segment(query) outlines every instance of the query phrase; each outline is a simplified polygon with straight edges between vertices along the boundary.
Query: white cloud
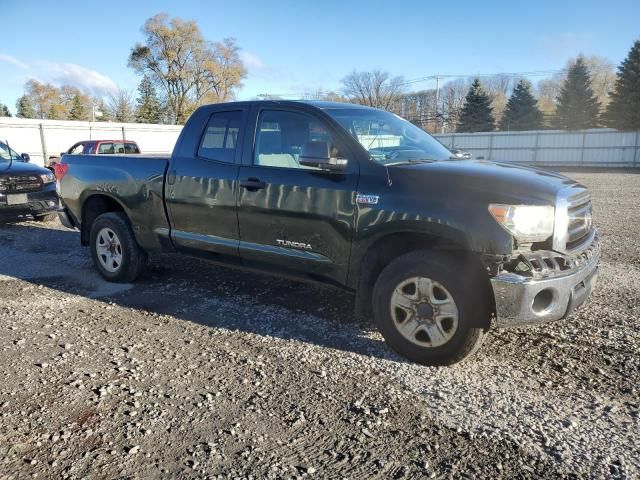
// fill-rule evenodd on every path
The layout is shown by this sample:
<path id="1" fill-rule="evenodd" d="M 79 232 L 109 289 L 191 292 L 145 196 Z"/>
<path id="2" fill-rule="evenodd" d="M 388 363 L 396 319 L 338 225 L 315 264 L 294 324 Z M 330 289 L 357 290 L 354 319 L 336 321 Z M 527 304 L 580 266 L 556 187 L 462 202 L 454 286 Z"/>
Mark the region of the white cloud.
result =
<path id="1" fill-rule="evenodd" d="M 111 78 L 96 71 L 73 63 L 61 63 L 45 61 L 38 62 L 39 77 L 58 85 L 69 85 L 77 87 L 85 91 L 98 95 L 103 95 L 117 91 L 117 85 Z"/>
<path id="2" fill-rule="evenodd" d="M 22 69 L 28 69 L 29 67 L 28 65 L 22 62 L 16 58 L 10 55 L 0 53 L 0 62 L 3 62 L 11 64 L 16 66 Z"/>
<path id="3" fill-rule="evenodd" d="M 258 70 L 262 70 L 266 68 L 265 63 L 256 55 L 250 52 L 246 51 L 240 51 L 240 57 L 246 68 L 253 71 Z"/>

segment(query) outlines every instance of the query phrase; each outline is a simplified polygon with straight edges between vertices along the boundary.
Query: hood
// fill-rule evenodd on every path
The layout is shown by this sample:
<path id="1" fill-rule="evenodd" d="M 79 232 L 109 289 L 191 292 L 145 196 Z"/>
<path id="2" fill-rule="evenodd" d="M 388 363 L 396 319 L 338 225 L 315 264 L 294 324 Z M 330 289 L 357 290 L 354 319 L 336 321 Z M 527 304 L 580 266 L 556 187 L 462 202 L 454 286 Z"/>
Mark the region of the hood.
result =
<path id="1" fill-rule="evenodd" d="M 458 191 L 464 192 L 466 196 L 476 194 L 475 196 L 496 203 L 529 204 L 555 204 L 558 191 L 568 187 L 584 187 L 573 180 L 560 174 L 539 169 L 510 164 L 476 160 L 466 160 L 462 161 L 446 161 L 389 166 L 389 173 L 393 182 L 396 177 L 403 184 L 408 183 L 420 188 L 428 188 L 432 191 L 442 191 L 450 195 Z"/>
<path id="2" fill-rule="evenodd" d="M 8 173 L 15 174 L 35 174 L 39 175 L 43 174 L 50 173 L 50 171 L 40 166 L 24 162 L 15 161 L 11 162 L 4 162 L 0 163 L 0 174 L 4 174 Z"/>

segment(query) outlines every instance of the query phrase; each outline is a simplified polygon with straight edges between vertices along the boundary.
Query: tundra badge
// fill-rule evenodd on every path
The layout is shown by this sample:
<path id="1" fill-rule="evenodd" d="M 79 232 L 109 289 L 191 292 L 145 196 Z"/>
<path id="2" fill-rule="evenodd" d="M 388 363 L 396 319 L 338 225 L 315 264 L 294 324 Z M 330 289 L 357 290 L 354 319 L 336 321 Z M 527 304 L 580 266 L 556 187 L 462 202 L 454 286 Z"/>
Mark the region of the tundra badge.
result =
<path id="1" fill-rule="evenodd" d="M 297 248 L 301 249 L 312 250 L 312 246 L 310 244 L 303 242 L 296 242 L 287 240 L 277 239 L 276 241 L 279 246 Z"/>

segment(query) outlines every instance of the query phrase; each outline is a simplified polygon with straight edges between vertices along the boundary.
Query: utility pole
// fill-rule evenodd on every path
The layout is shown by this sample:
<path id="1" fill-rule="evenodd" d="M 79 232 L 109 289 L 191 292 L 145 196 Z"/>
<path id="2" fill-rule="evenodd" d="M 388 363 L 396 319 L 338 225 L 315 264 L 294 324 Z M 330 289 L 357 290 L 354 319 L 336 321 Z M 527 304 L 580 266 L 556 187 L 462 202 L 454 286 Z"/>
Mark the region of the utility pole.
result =
<path id="1" fill-rule="evenodd" d="M 439 86 L 440 76 L 436 76 L 435 79 L 436 79 L 435 100 L 435 133 L 438 133 L 438 114 L 439 92 Z"/>

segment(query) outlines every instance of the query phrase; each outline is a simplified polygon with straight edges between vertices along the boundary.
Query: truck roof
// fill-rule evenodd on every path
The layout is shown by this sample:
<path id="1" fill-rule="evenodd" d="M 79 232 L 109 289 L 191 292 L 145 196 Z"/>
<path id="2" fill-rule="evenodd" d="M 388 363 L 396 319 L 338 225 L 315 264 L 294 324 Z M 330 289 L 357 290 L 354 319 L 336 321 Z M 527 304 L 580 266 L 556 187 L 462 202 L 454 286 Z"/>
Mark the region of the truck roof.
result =
<path id="1" fill-rule="evenodd" d="M 322 109 L 362 109 L 375 110 L 375 108 L 363 105 L 341 102 L 337 102 L 317 100 L 290 100 L 273 99 L 269 100 L 251 100 L 243 101 L 223 102 L 224 104 L 231 105 L 248 105 L 259 104 L 282 105 L 288 105 L 307 104 Z"/>
<path id="2" fill-rule="evenodd" d="M 95 139 L 91 140 L 82 140 L 75 143 L 79 143 L 96 142 L 100 143 L 105 142 L 120 142 L 133 143 L 137 143 L 133 140 L 113 139 Z"/>

